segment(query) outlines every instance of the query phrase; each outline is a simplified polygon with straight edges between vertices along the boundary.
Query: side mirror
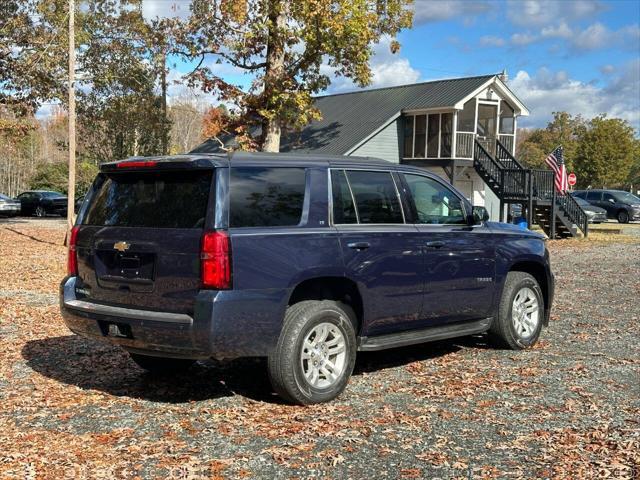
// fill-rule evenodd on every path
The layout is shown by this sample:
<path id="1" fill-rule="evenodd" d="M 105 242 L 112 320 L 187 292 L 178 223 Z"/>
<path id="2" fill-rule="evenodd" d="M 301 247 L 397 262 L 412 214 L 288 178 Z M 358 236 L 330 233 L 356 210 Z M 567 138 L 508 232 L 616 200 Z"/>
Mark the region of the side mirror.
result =
<path id="1" fill-rule="evenodd" d="M 489 214 L 485 207 L 481 206 L 474 206 L 472 210 L 473 225 L 478 225 L 490 220 Z"/>
<path id="2" fill-rule="evenodd" d="M 615 203 L 615 200 L 611 198 L 610 198 L 607 200 L 611 203 Z"/>

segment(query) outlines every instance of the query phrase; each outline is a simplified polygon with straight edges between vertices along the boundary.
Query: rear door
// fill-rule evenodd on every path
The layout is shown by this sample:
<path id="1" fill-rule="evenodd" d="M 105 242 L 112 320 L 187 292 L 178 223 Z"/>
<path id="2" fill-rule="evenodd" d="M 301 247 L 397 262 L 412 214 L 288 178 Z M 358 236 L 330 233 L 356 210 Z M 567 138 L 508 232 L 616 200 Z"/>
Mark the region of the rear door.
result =
<path id="1" fill-rule="evenodd" d="M 414 226 L 405 223 L 400 197 L 393 175 L 388 171 L 331 169 L 333 213 L 332 221 L 338 232 L 347 276 L 357 282 L 363 296 L 364 310 L 363 335 L 369 335 L 413 328 L 419 317 L 423 292 L 423 282 L 422 271 L 424 267 L 418 231 Z"/>
<path id="2" fill-rule="evenodd" d="M 416 222 L 416 226 L 421 235 L 421 246 L 424 250 L 425 293 L 421 316 L 423 323 L 429 325 L 478 319 L 491 316 L 493 301 L 495 278 L 495 235 L 484 225 L 472 226 L 468 225 L 464 204 L 459 195 L 443 183 L 430 177 L 419 174 L 405 173 L 403 179 L 411 198 L 411 205 Z"/>
<path id="3" fill-rule="evenodd" d="M 79 282 L 76 293 L 93 301 L 101 303 L 184 313 L 192 313 L 194 299 L 200 287 L 200 255 L 201 239 L 208 211 L 212 209 L 210 204 L 213 169 L 203 170 L 148 171 L 144 170 L 108 173 L 101 173 L 94 184 L 89 200 L 81 212 L 79 222 L 80 227 L 77 240 Z"/>

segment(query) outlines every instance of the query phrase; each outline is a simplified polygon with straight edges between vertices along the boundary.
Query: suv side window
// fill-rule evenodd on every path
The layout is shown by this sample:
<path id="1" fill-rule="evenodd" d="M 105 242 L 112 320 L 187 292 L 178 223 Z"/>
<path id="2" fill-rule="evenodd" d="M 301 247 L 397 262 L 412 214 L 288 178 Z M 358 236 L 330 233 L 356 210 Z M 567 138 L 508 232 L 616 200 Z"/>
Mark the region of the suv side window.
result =
<path id="1" fill-rule="evenodd" d="M 605 192 L 604 191 L 602 200 L 606 202 L 611 202 L 609 201 L 613 200 L 613 202 L 617 203 L 617 201 L 614 196 L 611 193 Z"/>
<path id="2" fill-rule="evenodd" d="M 416 210 L 417 218 L 416 223 L 423 224 L 467 224 L 461 200 L 454 192 L 435 180 L 423 176 L 410 174 L 404 174 L 404 177 L 410 190 Z"/>
<path id="3" fill-rule="evenodd" d="M 333 224 L 357 224 L 358 220 L 350 188 L 344 170 L 332 170 L 331 175 L 333 206 Z"/>
<path id="4" fill-rule="evenodd" d="M 296 226 L 300 223 L 302 214 L 306 182 L 306 173 L 304 168 L 277 167 L 233 167 L 230 172 L 230 188 L 229 201 L 230 217 L 229 222 L 232 227 Z"/>
<path id="5" fill-rule="evenodd" d="M 588 193 L 587 191 L 587 195 L 586 199 L 589 201 L 600 201 L 601 199 L 602 192 L 594 191 L 589 191 Z"/>
<path id="6" fill-rule="evenodd" d="M 360 224 L 404 224 L 404 218 L 397 189 L 390 172 L 349 170 L 347 174 L 348 181 L 357 209 L 357 218 Z"/>

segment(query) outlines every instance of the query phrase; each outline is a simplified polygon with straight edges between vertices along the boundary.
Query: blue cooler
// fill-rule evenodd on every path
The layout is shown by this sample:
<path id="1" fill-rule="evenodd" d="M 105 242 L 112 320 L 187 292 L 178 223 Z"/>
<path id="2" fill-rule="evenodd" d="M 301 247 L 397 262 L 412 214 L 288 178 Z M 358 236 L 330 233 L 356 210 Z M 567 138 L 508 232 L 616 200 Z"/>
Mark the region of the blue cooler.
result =
<path id="1" fill-rule="evenodd" d="M 513 223 L 519 227 L 524 230 L 526 230 L 528 229 L 528 225 L 527 220 L 526 218 L 521 216 L 522 217 L 516 217 L 513 221 Z"/>

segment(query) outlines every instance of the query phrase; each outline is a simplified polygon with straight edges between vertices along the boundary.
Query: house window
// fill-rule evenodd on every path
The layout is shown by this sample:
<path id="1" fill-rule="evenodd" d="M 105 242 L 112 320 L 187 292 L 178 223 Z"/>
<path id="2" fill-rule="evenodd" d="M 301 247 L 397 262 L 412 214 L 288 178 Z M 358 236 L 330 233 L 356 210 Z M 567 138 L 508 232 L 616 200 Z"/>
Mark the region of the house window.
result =
<path id="1" fill-rule="evenodd" d="M 417 158 L 424 158 L 425 156 L 426 125 L 426 115 L 416 115 L 415 118 L 414 150 L 413 156 Z"/>
<path id="2" fill-rule="evenodd" d="M 514 111 L 505 101 L 501 102 L 500 121 L 500 134 L 514 134 Z"/>
<path id="3" fill-rule="evenodd" d="M 440 118 L 440 114 L 430 114 L 429 117 L 428 127 L 427 144 L 427 157 L 434 158 L 438 158 L 439 142 Z"/>
<path id="4" fill-rule="evenodd" d="M 405 158 L 409 158 L 413 157 L 413 142 L 414 120 L 414 116 L 404 116 L 404 142 L 403 155 Z"/>
<path id="5" fill-rule="evenodd" d="M 475 110 L 476 102 L 475 98 L 465 103 L 462 110 L 458 112 L 457 123 L 457 130 L 463 132 L 475 132 L 474 124 L 475 120 Z"/>

